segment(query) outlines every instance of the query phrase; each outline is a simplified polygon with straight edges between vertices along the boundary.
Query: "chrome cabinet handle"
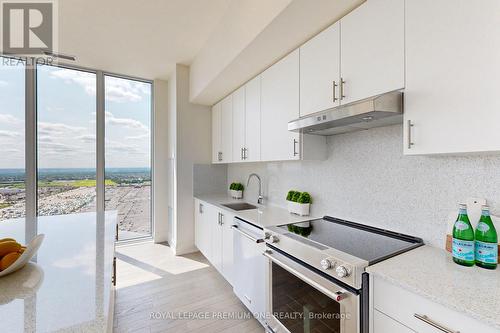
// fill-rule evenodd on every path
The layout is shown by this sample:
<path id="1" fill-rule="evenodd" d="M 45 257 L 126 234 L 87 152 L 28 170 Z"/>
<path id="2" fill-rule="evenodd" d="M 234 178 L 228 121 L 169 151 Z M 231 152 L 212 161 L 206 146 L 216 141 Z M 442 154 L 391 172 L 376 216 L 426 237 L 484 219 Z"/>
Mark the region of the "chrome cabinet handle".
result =
<path id="1" fill-rule="evenodd" d="M 223 161 L 223 152 L 220 152 L 220 159 L 218 160 Z"/>
<path id="2" fill-rule="evenodd" d="M 116 279 L 117 281 L 116 276 L 116 257 L 114 257 L 113 260 L 113 269 L 112 282 L 113 286 L 116 286 Z"/>
<path id="3" fill-rule="evenodd" d="M 200 203 L 199 206 L 199 213 L 202 214 L 203 214 L 203 204 Z"/>
<path id="4" fill-rule="evenodd" d="M 337 86 L 336 81 L 333 81 L 333 89 L 332 87 L 333 95 L 333 102 L 335 102 L 339 99 L 336 96 L 336 88 L 338 85 Z"/>
<path id="5" fill-rule="evenodd" d="M 343 78 L 341 78 L 340 83 L 340 99 L 343 100 L 346 96 L 344 94 L 344 86 L 346 83 Z"/>
<path id="6" fill-rule="evenodd" d="M 258 239 L 246 233 L 239 229 L 237 225 L 232 225 L 231 228 L 235 231 L 236 231 L 245 237 L 256 243 L 263 243 L 264 241 L 264 239 Z"/>
<path id="7" fill-rule="evenodd" d="M 297 149 L 296 151 L 296 146 L 298 142 L 295 138 L 293 141 L 293 156 L 297 156 L 298 154 Z"/>
<path id="8" fill-rule="evenodd" d="M 225 223 L 223 221 L 224 215 L 221 213 L 219 213 L 220 217 L 220 224 L 221 226 Z"/>
<path id="9" fill-rule="evenodd" d="M 119 228 L 118 224 L 116 224 L 116 228 L 115 239 L 117 242 L 119 239 Z"/>
<path id="10" fill-rule="evenodd" d="M 241 148 L 240 157 L 241 160 L 244 160 L 244 148 Z"/>
<path id="11" fill-rule="evenodd" d="M 248 149 L 247 148 L 243 148 L 243 159 L 246 160 L 247 158 L 247 153 Z"/>
<path id="12" fill-rule="evenodd" d="M 408 137 L 407 148 L 410 149 L 411 149 L 414 144 L 412 141 L 412 135 L 411 137 L 412 131 L 412 127 L 414 126 L 411 121 L 412 120 L 408 120 L 407 123 Z"/>
<path id="13" fill-rule="evenodd" d="M 443 326 L 440 324 L 434 321 L 427 316 L 426 315 L 422 315 L 415 313 L 414 316 L 416 318 L 443 332 L 448 333 L 461 333 L 458 331 L 452 330 Z"/>

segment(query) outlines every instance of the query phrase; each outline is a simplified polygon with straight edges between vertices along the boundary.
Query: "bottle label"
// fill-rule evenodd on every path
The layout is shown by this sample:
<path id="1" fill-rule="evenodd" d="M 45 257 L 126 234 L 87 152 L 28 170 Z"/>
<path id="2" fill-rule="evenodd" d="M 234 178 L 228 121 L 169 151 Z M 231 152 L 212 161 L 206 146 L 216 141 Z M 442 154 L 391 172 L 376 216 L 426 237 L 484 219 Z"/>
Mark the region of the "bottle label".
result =
<path id="1" fill-rule="evenodd" d="M 487 232 L 490 228 L 487 224 L 483 222 L 479 222 L 477 226 L 477 230 L 478 230 L 482 232 Z"/>
<path id="2" fill-rule="evenodd" d="M 463 231 L 468 229 L 469 227 L 470 226 L 466 223 L 462 221 L 459 220 L 455 222 L 454 227 L 458 230 Z"/>
<path id="3" fill-rule="evenodd" d="M 495 264 L 498 262 L 498 244 L 492 243 L 488 243 L 479 241 L 475 241 L 475 250 L 476 260 L 482 262 L 482 263 Z"/>
<path id="4" fill-rule="evenodd" d="M 453 238 L 452 245 L 452 254 L 454 258 L 467 261 L 474 261 L 474 241 L 469 241 Z"/>

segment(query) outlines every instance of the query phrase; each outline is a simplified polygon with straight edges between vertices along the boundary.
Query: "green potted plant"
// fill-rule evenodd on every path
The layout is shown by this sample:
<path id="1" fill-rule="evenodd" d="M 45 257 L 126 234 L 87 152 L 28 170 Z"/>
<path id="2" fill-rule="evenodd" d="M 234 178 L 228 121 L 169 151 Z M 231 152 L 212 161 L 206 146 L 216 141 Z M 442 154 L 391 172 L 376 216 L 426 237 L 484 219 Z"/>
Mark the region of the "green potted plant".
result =
<path id="1" fill-rule="evenodd" d="M 305 216 L 309 215 L 310 209 L 310 205 L 312 201 L 310 194 L 307 192 L 299 192 L 294 190 L 290 190 L 287 195 L 286 199 L 288 202 L 288 209 L 290 213 L 296 214 L 301 216 Z"/>
<path id="2" fill-rule="evenodd" d="M 243 194 L 244 186 L 240 183 L 231 183 L 230 187 L 229 188 L 230 196 L 235 199 L 239 199 L 243 198 Z"/>

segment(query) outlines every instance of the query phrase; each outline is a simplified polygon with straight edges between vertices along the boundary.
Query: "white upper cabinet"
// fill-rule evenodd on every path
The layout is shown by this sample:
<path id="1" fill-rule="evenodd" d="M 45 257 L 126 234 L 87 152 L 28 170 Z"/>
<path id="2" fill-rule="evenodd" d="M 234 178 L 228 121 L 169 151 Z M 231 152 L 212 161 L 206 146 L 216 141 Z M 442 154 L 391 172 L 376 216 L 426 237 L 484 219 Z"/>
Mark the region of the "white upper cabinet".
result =
<path id="1" fill-rule="evenodd" d="M 232 95 L 230 95 L 221 101 L 221 136 L 220 134 L 221 141 L 220 148 L 221 146 L 221 162 L 224 163 L 233 162 L 233 143 L 233 131 L 232 112 L 233 106 L 232 99 Z"/>
<path id="2" fill-rule="evenodd" d="M 241 87 L 232 94 L 233 105 L 232 126 L 233 141 L 232 146 L 233 146 L 232 156 L 234 162 L 239 162 L 244 160 L 245 136 L 245 128 L 246 130 L 245 121 L 245 86 Z"/>
<path id="3" fill-rule="evenodd" d="M 500 73 L 500 18 L 500 0 L 471 1 L 467 0 L 406 0 L 406 72 L 404 144 L 405 154 L 426 154 L 500 151 L 500 100 L 498 92 Z"/>
<path id="4" fill-rule="evenodd" d="M 259 161 L 261 160 L 261 78 L 260 75 L 248 82 L 245 86 L 245 133 L 244 160 L 248 162 Z"/>
<path id="5" fill-rule="evenodd" d="M 344 82 L 341 87 L 341 104 L 346 104 L 383 93 L 404 88 L 405 84 L 404 65 L 404 11 L 405 1 L 399 0 L 369 0 L 359 7 L 341 19 L 341 76 Z M 427 19 L 423 19 L 422 24 L 426 24 Z"/>
<path id="6" fill-rule="evenodd" d="M 221 103 L 219 102 L 212 107 L 212 163 L 221 163 Z"/>
<path id="7" fill-rule="evenodd" d="M 261 75 L 261 158 L 266 161 L 281 160 L 294 160 L 300 158 L 300 150 L 299 133 L 288 132 L 288 122 L 299 117 L 299 50 L 297 49 L 266 70 Z"/>
<path id="8" fill-rule="evenodd" d="M 338 21 L 300 47 L 300 115 L 301 117 L 306 115 L 338 106 L 340 102 L 339 95 L 340 66 L 340 25 Z"/>

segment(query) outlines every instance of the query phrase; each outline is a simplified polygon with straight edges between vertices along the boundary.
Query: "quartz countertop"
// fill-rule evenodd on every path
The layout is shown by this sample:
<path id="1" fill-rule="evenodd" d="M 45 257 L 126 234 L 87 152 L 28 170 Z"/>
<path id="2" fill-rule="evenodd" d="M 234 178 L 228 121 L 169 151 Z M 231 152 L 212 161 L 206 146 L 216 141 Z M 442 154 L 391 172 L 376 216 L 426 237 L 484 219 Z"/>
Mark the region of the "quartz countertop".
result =
<path id="1" fill-rule="evenodd" d="M 24 244 L 36 234 L 45 234 L 45 238 L 35 258 L 30 263 L 20 270 L 4 277 L 0 278 L 0 332 L 52 332 L 56 331 L 87 332 L 106 332 L 108 328 L 109 310 L 113 288 L 111 283 L 116 219 L 116 212 L 106 212 L 106 214 L 86 213 L 56 216 L 39 217 L 37 230 L 31 230 L 26 225 L 24 219 L 15 219 L 0 222 L 0 238 L 11 237 Z"/>
<path id="2" fill-rule="evenodd" d="M 315 219 L 319 217 L 309 216 L 301 216 L 289 213 L 287 209 L 280 207 L 268 205 L 258 205 L 252 202 L 248 203 L 255 204 L 258 208 L 249 210 L 236 211 L 222 205 L 225 204 L 242 202 L 249 202 L 243 199 L 235 199 L 223 194 L 209 194 L 205 195 L 195 195 L 195 198 L 218 207 L 223 210 L 230 211 L 236 216 L 246 221 L 262 228 L 264 228 L 279 225 L 298 223 Z"/>
<path id="3" fill-rule="evenodd" d="M 500 329 L 500 270 L 487 270 L 476 266 L 466 267 L 455 264 L 452 260 L 451 254 L 442 249 L 429 246 L 423 246 L 366 268 L 368 272 L 389 282 L 451 309 L 468 315 L 490 326 Z"/>

